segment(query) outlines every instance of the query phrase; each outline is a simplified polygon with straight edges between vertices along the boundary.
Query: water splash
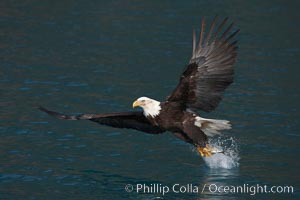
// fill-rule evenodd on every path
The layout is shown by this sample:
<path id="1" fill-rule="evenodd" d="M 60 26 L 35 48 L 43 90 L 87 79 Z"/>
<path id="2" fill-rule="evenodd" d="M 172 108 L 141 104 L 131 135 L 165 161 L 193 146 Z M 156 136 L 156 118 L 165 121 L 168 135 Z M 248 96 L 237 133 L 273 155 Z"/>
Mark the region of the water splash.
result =
<path id="1" fill-rule="evenodd" d="M 220 136 L 222 137 L 214 138 L 210 140 L 209 141 L 209 145 L 217 151 L 222 151 L 225 153 L 217 153 L 209 157 L 205 157 L 203 158 L 206 164 L 209 168 L 221 168 L 230 169 L 235 168 L 239 166 L 239 162 L 238 145 L 234 138 L 232 137 Z"/>

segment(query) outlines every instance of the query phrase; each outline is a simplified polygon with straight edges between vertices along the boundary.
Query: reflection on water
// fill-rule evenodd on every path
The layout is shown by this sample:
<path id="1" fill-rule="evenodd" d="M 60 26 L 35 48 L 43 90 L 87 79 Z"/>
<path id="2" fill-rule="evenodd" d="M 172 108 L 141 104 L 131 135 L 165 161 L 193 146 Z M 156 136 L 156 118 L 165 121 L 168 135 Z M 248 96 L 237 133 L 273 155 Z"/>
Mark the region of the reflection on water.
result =
<path id="1" fill-rule="evenodd" d="M 233 185 L 251 184 L 294 185 L 296 194 L 266 195 L 254 196 L 258 199 L 299 199 L 299 148 L 299 97 L 298 89 L 299 61 L 299 26 L 296 27 L 298 8 L 293 1 L 191 1 L 187 2 L 177 1 L 164 2 L 142 1 L 63 1 L 57 2 L 28 0 L 19 2 L 4 0 L 0 2 L 1 37 L 0 42 L 0 95 L 0 199 L 179 199 L 248 199 L 249 195 L 210 193 L 206 189 L 204 194 L 168 194 L 163 197 L 159 194 L 140 195 L 124 192 L 125 184 L 149 183 L 160 183 L 168 186 L 177 183 L 182 185 L 191 184 L 202 186 L 206 184 Z M 236 67 L 235 83 L 225 92 L 225 98 L 215 112 L 207 114 L 201 113 L 204 117 L 231 120 L 233 129 L 225 133 L 224 138 L 212 142 L 225 150 L 225 156 L 220 155 L 204 160 L 187 144 L 177 139 L 170 134 L 150 135 L 131 130 L 121 130 L 102 126 L 86 121 L 71 122 L 55 120 L 35 109 L 39 104 L 63 112 L 78 112 L 95 113 L 131 110 L 131 102 L 139 96 L 148 96 L 162 101 L 174 87 L 183 68 L 187 63 L 191 53 L 191 29 L 200 24 L 200 17 L 205 15 L 210 21 L 217 12 L 221 16 L 229 16 L 241 30 L 238 60 Z"/>
<path id="2" fill-rule="evenodd" d="M 233 181 L 239 177 L 239 170 L 238 168 L 230 169 L 223 169 L 217 168 L 219 169 L 207 169 L 204 174 L 203 181 L 200 185 L 202 189 L 203 185 L 205 187 L 202 194 L 208 198 L 206 199 L 213 197 L 215 198 L 219 196 L 221 198 L 226 198 L 226 196 L 232 196 L 232 195 L 225 194 L 223 193 L 219 193 L 216 189 L 217 187 L 224 186 L 229 186 L 235 184 L 236 181 Z M 233 195 L 234 196 L 230 198 L 234 199 L 239 199 L 239 195 Z"/>

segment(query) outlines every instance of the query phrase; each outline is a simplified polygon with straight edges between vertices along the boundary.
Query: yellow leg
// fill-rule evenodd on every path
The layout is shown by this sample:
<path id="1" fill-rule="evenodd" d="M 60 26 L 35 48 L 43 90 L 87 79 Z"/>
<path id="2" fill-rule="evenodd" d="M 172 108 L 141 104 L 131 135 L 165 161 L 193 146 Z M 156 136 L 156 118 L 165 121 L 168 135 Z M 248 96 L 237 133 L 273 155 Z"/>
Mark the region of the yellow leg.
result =
<path id="1" fill-rule="evenodd" d="M 207 146 L 203 148 L 198 146 L 197 149 L 199 153 L 202 157 L 208 157 L 212 155 L 212 148 L 208 147 Z"/>
<path id="2" fill-rule="evenodd" d="M 197 147 L 197 149 L 199 153 L 202 157 L 204 157 L 204 153 L 201 147 Z"/>

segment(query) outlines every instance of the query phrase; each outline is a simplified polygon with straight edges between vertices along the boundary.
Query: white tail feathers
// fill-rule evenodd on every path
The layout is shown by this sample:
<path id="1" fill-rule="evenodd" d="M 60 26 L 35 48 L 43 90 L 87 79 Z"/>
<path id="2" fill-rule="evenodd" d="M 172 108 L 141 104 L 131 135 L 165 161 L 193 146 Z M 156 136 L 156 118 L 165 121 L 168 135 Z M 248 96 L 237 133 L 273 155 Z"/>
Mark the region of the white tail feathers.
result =
<path id="1" fill-rule="evenodd" d="M 225 120 L 208 119 L 199 117 L 197 117 L 196 116 L 194 125 L 200 127 L 200 128 L 207 136 L 212 137 L 216 135 L 220 135 L 222 133 L 219 131 L 223 130 L 226 130 L 231 129 L 231 125 L 229 121 Z"/>

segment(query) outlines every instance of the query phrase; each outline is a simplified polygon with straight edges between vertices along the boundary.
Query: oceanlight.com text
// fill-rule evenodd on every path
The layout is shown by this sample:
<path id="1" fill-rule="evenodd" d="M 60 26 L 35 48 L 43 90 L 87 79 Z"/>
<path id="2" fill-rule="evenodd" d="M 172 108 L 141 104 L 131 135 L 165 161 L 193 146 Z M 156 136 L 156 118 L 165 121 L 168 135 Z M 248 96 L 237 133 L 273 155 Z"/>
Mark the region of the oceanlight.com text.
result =
<path id="1" fill-rule="evenodd" d="M 200 194 L 205 193 L 218 194 L 216 193 L 223 194 L 247 194 L 251 195 L 262 194 L 293 194 L 294 190 L 293 186 L 284 185 L 280 186 L 279 185 L 275 186 L 263 185 L 257 184 L 251 185 L 247 184 L 239 185 L 226 185 L 212 184 L 214 183 L 208 184 L 199 185 L 193 184 L 178 184 L 178 183 L 171 185 L 164 185 L 159 183 L 155 184 L 146 184 L 142 183 L 140 184 L 128 184 L 124 187 L 126 192 L 134 192 L 138 194 L 158 194 L 165 195 L 169 193 L 182 193 L 180 194 L 189 193 Z"/>

